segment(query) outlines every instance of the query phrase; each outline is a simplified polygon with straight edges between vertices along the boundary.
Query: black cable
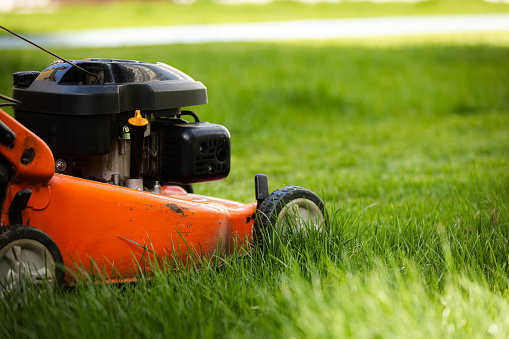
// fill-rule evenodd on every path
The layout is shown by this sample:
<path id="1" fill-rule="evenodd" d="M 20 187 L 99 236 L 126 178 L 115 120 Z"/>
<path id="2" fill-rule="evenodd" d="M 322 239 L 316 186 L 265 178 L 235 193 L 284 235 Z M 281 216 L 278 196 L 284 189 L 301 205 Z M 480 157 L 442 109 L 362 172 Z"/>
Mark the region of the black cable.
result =
<path id="1" fill-rule="evenodd" d="M 195 120 L 195 122 L 200 122 L 200 120 L 198 116 L 195 112 L 191 111 L 180 111 L 182 112 L 178 115 L 185 115 L 192 116 Z"/>
<path id="2" fill-rule="evenodd" d="M 70 64 L 71 66 L 75 67 L 88 74 L 96 78 L 98 78 L 98 76 L 71 62 L 59 56 L 52 52 L 33 42 L 26 38 L 25 38 L 18 34 L 0 25 L 0 29 L 1 28 L 11 34 L 29 43 L 38 48 L 55 57 L 65 62 Z"/>
<path id="3" fill-rule="evenodd" d="M 0 99 L 2 99 L 10 102 L 8 103 L 0 103 L 0 107 L 10 106 L 14 106 L 22 103 L 20 101 L 9 97 L 4 95 L 0 94 Z"/>

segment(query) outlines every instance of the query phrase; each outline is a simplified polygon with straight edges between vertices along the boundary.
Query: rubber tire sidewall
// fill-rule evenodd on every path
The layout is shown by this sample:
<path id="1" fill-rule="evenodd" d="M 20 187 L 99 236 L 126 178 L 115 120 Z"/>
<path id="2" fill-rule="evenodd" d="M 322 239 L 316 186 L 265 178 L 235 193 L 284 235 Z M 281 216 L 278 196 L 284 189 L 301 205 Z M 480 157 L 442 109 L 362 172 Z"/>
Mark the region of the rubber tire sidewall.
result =
<path id="1" fill-rule="evenodd" d="M 318 206 L 324 218 L 324 223 L 323 227 L 327 227 L 329 222 L 328 217 L 323 200 L 311 190 L 297 186 L 286 186 L 275 191 L 258 206 L 254 229 L 254 242 L 258 244 L 262 242 L 264 237 L 263 233 L 268 231 L 270 232 L 274 230 L 274 226 L 277 221 L 279 214 L 287 204 L 296 199 L 303 198 L 312 202 Z"/>
<path id="2" fill-rule="evenodd" d="M 30 239 L 38 242 L 46 248 L 52 256 L 55 263 L 55 286 L 62 286 L 64 281 L 63 258 L 59 249 L 55 242 L 45 233 L 37 228 L 21 225 L 11 225 L 0 227 L 0 250 L 15 240 Z"/>

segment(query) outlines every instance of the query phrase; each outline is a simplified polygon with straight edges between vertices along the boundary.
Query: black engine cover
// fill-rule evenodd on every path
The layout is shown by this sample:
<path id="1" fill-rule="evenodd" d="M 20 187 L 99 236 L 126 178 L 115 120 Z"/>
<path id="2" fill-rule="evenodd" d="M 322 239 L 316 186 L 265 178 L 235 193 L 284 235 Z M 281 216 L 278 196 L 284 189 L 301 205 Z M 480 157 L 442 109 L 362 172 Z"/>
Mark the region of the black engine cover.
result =
<path id="1" fill-rule="evenodd" d="M 152 133 L 159 134 L 159 160 L 160 178 L 162 182 L 185 184 L 190 184 L 222 180 L 230 173 L 230 135 L 228 130 L 223 126 L 206 122 L 187 123 L 183 122 L 175 123 L 170 120 L 162 119 L 152 122 Z"/>
<path id="2" fill-rule="evenodd" d="M 87 59 L 73 62 L 97 76 L 93 77 L 65 62 L 56 62 L 41 72 L 19 72 L 14 74 L 14 84 L 13 97 L 22 102 L 14 108 L 15 118 L 29 128 L 46 142 L 56 155 L 90 155 L 105 154 L 109 152 L 111 138 L 117 135 L 110 133 L 119 124 L 126 122 L 128 118 L 134 115 L 135 110 L 140 110 L 144 113 L 152 113 L 156 116 L 178 115 L 181 107 L 206 104 L 207 100 L 206 87 L 182 72 L 164 63 L 153 64 L 139 61 L 107 59 Z"/>

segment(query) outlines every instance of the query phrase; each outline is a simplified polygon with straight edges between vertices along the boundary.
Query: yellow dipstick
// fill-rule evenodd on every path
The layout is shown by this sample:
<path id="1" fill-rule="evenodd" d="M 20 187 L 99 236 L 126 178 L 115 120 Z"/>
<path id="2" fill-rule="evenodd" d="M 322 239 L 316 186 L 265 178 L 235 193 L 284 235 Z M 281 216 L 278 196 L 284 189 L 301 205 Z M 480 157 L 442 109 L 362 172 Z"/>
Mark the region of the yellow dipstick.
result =
<path id="1" fill-rule="evenodd" d="M 128 121 L 130 125 L 135 126 L 144 126 L 148 124 L 148 120 L 142 117 L 141 114 L 140 110 L 136 110 L 135 112 L 135 116 L 129 119 Z"/>

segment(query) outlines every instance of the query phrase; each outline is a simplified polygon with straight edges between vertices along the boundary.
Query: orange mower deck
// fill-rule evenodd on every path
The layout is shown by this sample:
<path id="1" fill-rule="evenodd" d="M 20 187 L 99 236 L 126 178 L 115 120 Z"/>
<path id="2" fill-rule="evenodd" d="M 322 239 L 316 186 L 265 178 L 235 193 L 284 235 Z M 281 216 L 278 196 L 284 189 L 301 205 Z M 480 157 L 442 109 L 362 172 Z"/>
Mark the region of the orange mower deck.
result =
<path id="1" fill-rule="evenodd" d="M 1 213 L 2 227 L 10 224 L 10 207 L 18 192 L 29 189 L 32 193 L 25 208 L 20 212 L 23 224 L 35 227 L 53 239 L 62 254 L 65 267 L 71 272 L 76 270 L 76 265 L 88 272 L 98 270 L 110 280 L 130 279 L 139 270 L 132 264 L 144 260 L 151 251 L 161 256 L 177 253 L 184 262 L 191 254 L 205 257 L 230 253 L 248 241 L 252 235 L 256 203 L 245 204 L 187 193 L 176 186 L 163 186 L 163 194 L 150 193 L 55 173 L 53 156 L 48 146 L 38 137 L 6 113 L 0 109 L 0 120 L 17 135 L 12 146 L 0 145 L 0 153 L 15 167 L 14 175 L 8 186 Z"/>

